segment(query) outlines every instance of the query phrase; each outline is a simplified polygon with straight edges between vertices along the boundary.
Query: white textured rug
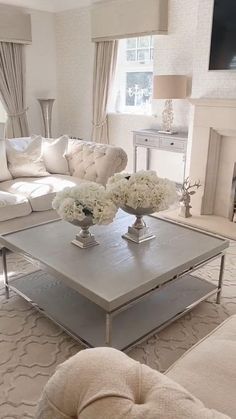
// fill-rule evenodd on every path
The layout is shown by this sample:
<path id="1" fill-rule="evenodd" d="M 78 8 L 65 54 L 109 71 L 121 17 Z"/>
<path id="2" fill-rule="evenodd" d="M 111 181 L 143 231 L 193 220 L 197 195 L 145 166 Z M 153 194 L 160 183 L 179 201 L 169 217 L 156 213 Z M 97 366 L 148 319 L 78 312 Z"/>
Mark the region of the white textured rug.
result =
<path id="1" fill-rule="evenodd" d="M 16 419 L 33 418 L 37 400 L 45 383 L 55 370 L 56 366 L 78 351 L 81 347 L 51 322 L 35 310 L 26 302 L 11 292 L 10 299 L 6 300 L 3 287 L 0 292 L 0 419 Z M 220 305 L 216 304 L 214 299 L 204 302 L 190 313 L 130 352 L 130 356 L 160 371 L 164 371 L 190 347 L 212 330 L 231 314 L 236 314 L 236 242 L 232 242 L 227 254 L 222 301 Z M 32 267 L 22 259 L 11 254 L 8 258 L 10 274 L 29 272 Z M 219 261 L 215 261 L 198 271 L 201 276 L 213 282 L 217 281 Z"/>

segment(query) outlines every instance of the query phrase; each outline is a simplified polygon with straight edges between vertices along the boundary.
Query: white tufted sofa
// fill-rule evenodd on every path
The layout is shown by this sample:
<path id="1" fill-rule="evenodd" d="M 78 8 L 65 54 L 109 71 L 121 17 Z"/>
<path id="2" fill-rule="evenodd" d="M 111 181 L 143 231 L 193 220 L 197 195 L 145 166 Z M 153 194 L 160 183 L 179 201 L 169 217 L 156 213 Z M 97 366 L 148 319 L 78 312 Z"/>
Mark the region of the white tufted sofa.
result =
<path id="1" fill-rule="evenodd" d="M 125 168 L 127 164 L 127 156 L 123 149 L 116 147 L 98 143 L 74 140 L 70 140 L 67 157 L 69 164 L 70 174 L 75 177 L 82 179 L 96 182 L 101 184 L 106 185 L 108 178 L 117 172 L 119 172 Z"/>
<path id="2" fill-rule="evenodd" d="M 84 350 L 75 355 L 60 366 L 44 388 L 36 413 L 36 419 L 197 419 L 236 419 L 236 401 L 235 397 L 236 379 L 236 316 L 231 316 L 206 337 L 199 342 L 171 366 L 165 375 L 133 360 L 123 353 L 111 348 L 100 348 Z"/>
<path id="3" fill-rule="evenodd" d="M 125 169 L 127 162 L 127 156 L 124 150 L 118 147 L 79 140 L 69 140 L 68 150 L 66 156 L 69 168 L 69 174 L 50 174 L 50 176 L 33 178 L 29 177 L 11 179 L 0 183 L 0 234 L 13 231 L 43 222 L 58 218 L 57 214 L 52 209 L 52 201 L 56 193 L 66 187 L 74 186 L 85 180 L 92 181 L 105 185 L 110 176 Z"/>

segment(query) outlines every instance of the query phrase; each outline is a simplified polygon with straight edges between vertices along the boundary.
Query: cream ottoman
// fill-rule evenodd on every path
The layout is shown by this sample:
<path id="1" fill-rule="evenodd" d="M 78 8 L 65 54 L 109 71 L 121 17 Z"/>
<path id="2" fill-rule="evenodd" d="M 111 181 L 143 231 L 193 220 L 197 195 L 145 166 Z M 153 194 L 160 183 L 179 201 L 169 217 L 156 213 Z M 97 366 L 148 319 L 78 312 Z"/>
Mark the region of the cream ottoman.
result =
<path id="1" fill-rule="evenodd" d="M 190 394 L 182 387 L 164 375 L 152 369 L 133 360 L 123 353 L 111 348 L 96 348 L 82 351 L 61 365 L 47 384 L 43 392 L 36 415 L 36 419 L 63 419 L 67 418 L 92 419 L 230 419 L 226 415 L 204 407 L 203 403 Z"/>

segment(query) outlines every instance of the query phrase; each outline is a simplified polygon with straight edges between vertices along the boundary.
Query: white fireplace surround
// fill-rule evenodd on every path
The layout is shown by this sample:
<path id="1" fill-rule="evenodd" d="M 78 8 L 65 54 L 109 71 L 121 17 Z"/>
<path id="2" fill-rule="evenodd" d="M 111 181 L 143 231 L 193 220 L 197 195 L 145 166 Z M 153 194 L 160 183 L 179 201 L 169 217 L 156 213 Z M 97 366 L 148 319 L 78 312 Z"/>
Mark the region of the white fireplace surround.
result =
<path id="1" fill-rule="evenodd" d="M 190 133 L 188 149 L 189 173 L 190 179 L 194 181 L 199 179 L 202 186 L 192 198 L 192 205 L 194 213 L 204 215 L 216 215 L 228 217 L 229 213 L 234 165 L 236 161 L 236 99 L 223 99 L 205 98 L 203 99 L 189 99 L 192 106 L 192 118 L 190 126 Z"/>

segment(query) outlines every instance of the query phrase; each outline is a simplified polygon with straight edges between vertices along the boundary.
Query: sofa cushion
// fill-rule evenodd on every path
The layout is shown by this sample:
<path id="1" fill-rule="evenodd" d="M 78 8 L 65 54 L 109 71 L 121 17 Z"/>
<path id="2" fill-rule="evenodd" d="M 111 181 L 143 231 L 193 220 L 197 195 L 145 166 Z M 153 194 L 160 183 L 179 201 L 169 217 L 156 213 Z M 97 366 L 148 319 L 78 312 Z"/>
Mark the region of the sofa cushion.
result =
<path id="1" fill-rule="evenodd" d="M 72 176 L 106 185 L 108 178 L 116 173 L 125 169 L 127 162 L 127 155 L 123 149 L 109 145 L 95 143 L 93 142 L 70 140 L 67 156 L 70 172 Z"/>
<path id="2" fill-rule="evenodd" d="M 6 140 L 0 139 L 0 182 L 7 180 L 12 179 L 12 176 L 8 168 L 6 150 Z"/>
<path id="3" fill-rule="evenodd" d="M 33 139 L 37 137 L 37 135 L 33 135 L 30 137 L 23 137 L 8 139 L 13 147 L 19 151 L 22 151 L 26 149 L 32 140 Z"/>
<path id="4" fill-rule="evenodd" d="M 14 149 L 18 151 L 25 151 L 31 142 L 36 138 L 40 138 L 42 142 L 42 155 L 43 159 L 46 169 L 49 173 L 58 174 L 64 174 L 68 175 L 70 174 L 68 162 L 65 156 L 68 150 L 68 145 L 69 139 L 68 135 L 64 135 L 56 139 L 50 138 L 45 138 L 34 134 L 30 137 L 15 138 L 9 140 Z"/>
<path id="5" fill-rule="evenodd" d="M 31 206 L 33 211 L 44 211 L 52 209 L 52 201 L 56 193 L 66 187 L 72 187 L 77 185 L 82 182 L 80 179 L 65 175 L 49 175 L 51 176 L 40 178 L 20 178 L 8 181 L 1 183 L 1 189 L 10 193 L 15 194 L 19 194 L 29 200 Z"/>
<path id="6" fill-rule="evenodd" d="M 70 175 L 69 169 L 68 162 L 65 156 L 68 148 L 68 142 L 69 138 L 67 135 L 63 135 L 63 136 L 57 139 L 43 138 L 43 157 L 46 168 L 49 173 L 58 174 L 63 174 Z"/>
<path id="7" fill-rule="evenodd" d="M 9 169 L 13 177 L 13 178 L 24 177 L 29 177 L 33 176 L 36 177 L 46 176 L 49 174 L 46 170 L 42 155 L 42 138 L 39 136 L 32 140 L 24 150 L 20 150 L 14 147 L 14 144 L 12 140 L 6 140 L 7 157 Z"/>
<path id="8" fill-rule="evenodd" d="M 15 218 L 29 215 L 32 211 L 31 206 L 27 198 L 26 198 L 20 194 L 12 194 L 4 191 L 0 191 L 0 222 Z"/>
<path id="9" fill-rule="evenodd" d="M 231 316 L 215 330 L 188 351 L 178 360 L 171 366 L 167 372 L 167 376 L 180 384 L 197 397 L 201 399 L 205 405 L 211 408 L 217 409 L 235 419 L 236 415 L 236 328 L 236 316 Z"/>
<path id="10" fill-rule="evenodd" d="M 133 360 L 123 353 L 111 348 L 95 348 L 81 351 L 76 355 L 61 365 L 55 374 L 46 385 L 35 419 L 63 418 L 96 419 L 199 419 L 230 419 L 222 413 L 205 408 L 202 402 L 198 400 L 179 385 L 164 375 L 152 369 Z"/>

